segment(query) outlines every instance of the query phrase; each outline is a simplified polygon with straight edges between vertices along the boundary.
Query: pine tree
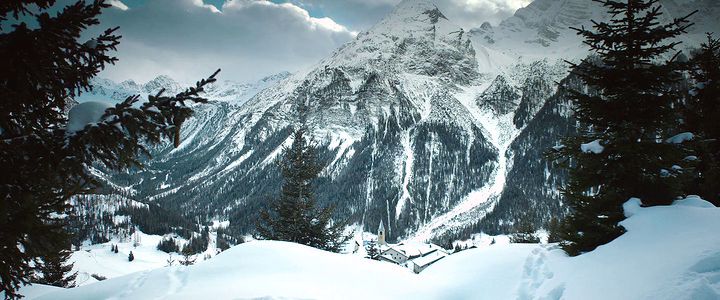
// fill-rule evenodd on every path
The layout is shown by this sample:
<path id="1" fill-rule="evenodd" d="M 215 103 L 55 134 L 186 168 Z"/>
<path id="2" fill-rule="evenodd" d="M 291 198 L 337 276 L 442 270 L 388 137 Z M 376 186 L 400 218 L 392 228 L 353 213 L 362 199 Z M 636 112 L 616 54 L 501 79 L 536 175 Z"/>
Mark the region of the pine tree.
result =
<path id="1" fill-rule="evenodd" d="M 550 222 L 549 222 L 547 226 L 548 234 L 548 238 L 547 242 L 550 243 L 558 243 L 562 241 L 562 234 L 561 230 L 562 230 L 560 221 L 556 218 L 552 218 Z"/>
<path id="2" fill-rule="evenodd" d="M 174 252 L 178 252 L 179 248 L 174 238 L 171 237 L 167 239 L 163 239 L 158 243 L 157 248 L 159 250 L 168 253 Z"/>
<path id="3" fill-rule="evenodd" d="M 380 251 L 377 244 L 376 240 L 370 240 L 367 245 L 366 248 L 366 258 L 368 258 L 374 260 L 379 260 L 380 255 Z"/>
<path id="4" fill-rule="evenodd" d="M 457 253 L 462 251 L 463 250 L 460 244 L 458 243 L 459 244 L 455 244 L 453 251 L 453 253 Z"/>
<path id="5" fill-rule="evenodd" d="M 697 159 L 693 176 L 686 188 L 686 193 L 698 195 L 720 207 L 720 127 L 717 122 L 720 118 L 720 40 L 714 38 L 708 33 L 707 41 L 701 45 L 700 49 L 696 50 L 691 57 L 689 67 L 692 87 L 689 91 L 688 99 L 683 114 L 684 125 L 682 129 L 694 134 L 695 138 L 688 144 L 693 151 L 690 161 Z"/>
<path id="6" fill-rule="evenodd" d="M 102 184 L 89 173 L 87 166 L 97 162 L 110 170 L 118 170 L 130 167 L 141 167 L 138 157 L 148 153 L 146 145 L 156 144 L 166 138 L 178 140 L 177 136 L 180 125 L 193 113 L 189 103 L 202 103 L 207 101 L 197 95 L 205 85 L 214 81 L 215 74 L 191 88 L 174 96 L 166 96 L 163 91 L 150 97 L 148 102 L 137 104 L 140 96 L 133 96 L 108 109 L 98 122 L 76 131 L 67 129 L 67 112 L 75 97 L 92 88 L 89 81 L 107 65 L 115 63 L 117 59 L 108 55 L 118 46 L 120 37 L 114 34 L 117 28 L 109 29 L 88 41 L 78 41 L 84 28 L 99 24 L 98 15 L 109 6 L 104 0 L 78 1 L 51 16 L 47 11 L 55 0 L 0 0 L 0 26 L 9 24 L 4 20 L 34 17 L 38 24 L 34 29 L 21 21 L 9 28 L 0 28 L 0 129 L 0 164 L 4 171 L 0 173 L 0 194 L 3 198 L 0 208 L 0 255 L 3 261 L 0 265 L 0 290 L 8 298 L 20 297 L 16 290 L 21 286 L 29 283 L 33 270 L 39 259 L 67 244 L 69 237 L 64 222 L 56 222 L 54 216 L 68 213 L 68 200 L 75 195 L 90 193 Z"/>
<path id="7" fill-rule="evenodd" d="M 216 248 L 220 250 L 220 251 L 224 251 L 230 248 L 230 244 L 225 239 L 218 237 L 216 240 Z"/>
<path id="8" fill-rule="evenodd" d="M 183 258 L 179 263 L 184 266 L 189 266 L 194 264 L 196 260 L 196 259 L 193 255 L 193 250 L 188 247 L 187 246 L 183 248 L 182 252 Z"/>
<path id="9" fill-rule="evenodd" d="M 529 219 L 530 218 L 524 217 L 520 221 L 516 222 L 516 226 L 514 226 L 514 232 L 515 233 L 511 234 L 510 241 L 513 243 L 538 243 L 541 241 L 536 234 L 536 231 Z"/>
<path id="10" fill-rule="evenodd" d="M 345 222 L 332 222 L 331 218 L 334 210 L 334 206 L 318 207 L 314 195 L 313 182 L 321 171 L 321 167 L 317 164 L 313 147 L 306 141 L 307 127 L 304 120 L 304 108 L 301 107 L 301 125 L 293 133 L 293 142 L 290 148 L 285 150 L 280 167 L 283 178 L 283 183 L 279 199 L 270 202 L 270 208 L 262 211 L 260 220 L 257 224 L 257 238 L 293 242 L 333 252 L 339 252 L 342 246 L 350 239 L 352 235 L 344 235 Z"/>
<path id="11" fill-rule="evenodd" d="M 667 41 L 682 34 L 690 25 L 688 16 L 676 19 L 668 24 L 659 24 L 658 19 L 662 13 L 657 0 L 631 0 L 627 1 L 595 0 L 605 6 L 612 18 L 609 22 L 594 22 L 594 31 L 583 28 L 575 29 L 597 56 L 586 59 L 581 64 L 572 64 L 572 72 L 581 78 L 588 87 L 588 91 L 568 89 L 575 107 L 575 117 L 580 124 L 578 136 L 566 138 L 563 142 L 564 146 L 555 157 L 569 169 L 569 182 L 562 190 L 571 212 L 563 224 L 563 249 L 571 255 L 576 255 L 589 251 L 618 237 L 625 231 L 618 223 L 624 219 L 622 204 L 632 197 L 640 198 L 647 205 L 668 204 L 679 194 L 679 174 L 670 168 L 684 157 L 676 145 L 663 142 L 668 134 L 668 129 L 676 125 L 676 117 L 671 104 L 682 97 L 676 86 L 680 79 L 679 65 L 675 58 L 662 62 L 662 57 L 670 53 L 678 43 Z"/>
<path id="12" fill-rule="evenodd" d="M 70 273 L 73 267 L 73 263 L 67 263 L 72 253 L 71 251 L 64 249 L 56 253 L 52 253 L 42 257 L 39 265 L 37 268 L 37 273 L 41 274 L 35 282 L 42 284 L 68 288 L 74 287 L 76 277 L 78 272 Z"/>
<path id="13" fill-rule="evenodd" d="M 188 243 L 183 247 L 183 251 L 189 251 L 189 253 L 194 254 L 200 253 L 206 251 L 208 246 L 208 240 L 209 240 L 208 236 L 202 234 L 199 236 L 193 236 L 193 237 L 189 239 Z"/>
<path id="14" fill-rule="evenodd" d="M 452 241 L 453 240 L 448 239 L 446 242 L 445 246 L 443 248 L 448 250 L 451 251 L 452 251 L 454 247 Z"/>

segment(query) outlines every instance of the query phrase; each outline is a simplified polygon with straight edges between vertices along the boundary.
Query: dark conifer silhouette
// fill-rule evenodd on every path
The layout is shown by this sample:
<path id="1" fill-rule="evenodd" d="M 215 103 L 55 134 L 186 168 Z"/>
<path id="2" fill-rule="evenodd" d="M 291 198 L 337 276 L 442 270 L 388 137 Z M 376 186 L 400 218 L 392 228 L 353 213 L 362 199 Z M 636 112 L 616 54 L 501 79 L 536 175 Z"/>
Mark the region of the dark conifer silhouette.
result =
<path id="1" fill-rule="evenodd" d="M 166 96 L 163 91 L 149 97 L 149 101 L 138 105 L 139 96 L 133 96 L 108 109 L 99 121 L 78 131 L 68 130 L 66 113 L 77 95 L 90 89 L 90 80 L 108 64 L 113 64 L 118 60 L 108 54 L 118 46 L 120 37 L 115 34 L 117 28 L 109 29 L 90 40 L 78 41 L 84 28 L 99 24 L 98 17 L 103 9 L 110 6 L 103 0 L 79 1 L 65 7 L 55 15 L 50 15 L 46 10 L 56 2 L 52 0 L 0 1 L 0 22 L 11 18 L 34 17 L 39 25 L 34 29 L 22 22 L 9 28 L 0 28 L 0 148 L 0 194 L 4 197 L 0 213 L 0 290 L 7 298 L 18 297 L 17 290 L 21 285 L 28 284 L 35 266 L 41 263 L 40 259 L 64 247 L 69 241 L 64 222 L 58 222 L 54 216 L 68 213 L 68 201 L 72 196 L 91 192 L 101 184 L 89 172 L 87 166 L 97 162 L 112 170 L 141 166 L 139 156 L 149 154 L 145 146 L 161 142 L 163 138 L 174 139 L 177 144 L 180 125 L 191 115 L 192 109 L 186 104 L 207 102 L 199 95 L 205 85 L 215 81 L 215 74 L 185 91 L 173 96 Z M 36 8 L 28 9 L 33 3 Z"/>
<path id="2" fill-rule="evenodd" d="M 333 252 L 339 252 L 342 246 L 350 239 L 351 235 L 344 235 L 345 222 L 333 222 L 331 218 L 334 210 L 334 206 L 318 207 L 315 199 L 313 183 L 322 169 L 316 162 L 314 147 L 307 140 L 308 129 L 304 117 L 304 107 L 300 107 L 301 125 L 292 133 L 293 141 L 291 146 L 285 150 L 280 166 L 283 177 L 283 183 L 279 199 L 270 202 L 270 209 L 262 211 L 260 220 L 257 224 L 258 237 L 262 239 L 289 241 Z"/>
<path id="3" fill-rule="evenodd" d="M 576 29 L 596 56 L 586 59 L 580 64 L 572 66 L 572 72 L 580 77 L 588 86 L 588 91 L 571 90 L 576 119 L 580 122 L 579 135 L 565 139 L 557 157 L 569 168 L 570 179 L 563 193 L 572 212 L 565 220 L 562 232 L 563 247 L 571 256 L 589 251 L 618 237 L 625 230 L 617 223 L 624 219 L 622 204 L 632 197 L 638 197 L 647 205 L 669 204 L 680 192 L 679 173 L 670 168 L 682 160 L 682 153 L 676 145 L 664 142 L 670 128 L 677 127 L 676 115 L 672 103 L 683 96 L 675 86 L 681 79 L 680 66 L 674 57 L 668 60 L 664 59 L 678 43 L 670 40 L 684 33 L 689 26 L 688 16 L 676 19 L 668 24 L 660 24 L 661 8 L 656 0 L 633 0 L 625 1 L 595 0 L 603 5 L 613 18 L 608 22 L 594 22 L 593 30 L 582 28 Z"/>
<path id="4" fill-rule="evenodd" d="M 718 123 L 720 119 L 720 40 L 713 38 L 709 33 L 707 42 L 703 43 L 700 48 L 693 52 L 689 64 L 689 68 L 691 80 L 691 86 L 683 114 L 684 125 L 681 129 L 692 133 L 696 136 L 689 145 L 692 151 L 691 156 L 687 157 L 689 161 L 694 162 L 695 169 L 686 190 L 687 194 L 698 195 L 720 207 L 720 127 Z"/>
<path id="5" fill-rule="evenodd" d="M 41 258 L 42 262 L 37 269 L 38 279 L 34 282 L 42 284 L 68 288 L 74 287 L 77 274 L 77 272 L 71 273 L 74 264 L 68 262 L 72 252 L 66 249 L 64 249 L 56 253 L 49 254 Z"/>
<path id="6" fill-rule="evenodd" d="M 157 249 L 166 253 L 177 252 L 179 251 L 179 248 L 174 238 L 171 237 L 166 239 L 165 238 L 160 241 L 157 246 Z"/>
<path id="7" fill-rule="evenodd" d="M 188 247 L 184 247 L 182 251 L 183 258 L 179 262 L 181 265 L 185 266 L 189 266 L 194 264 L 197 258 L 194 257 L 194 254 L 192 250 Z"/>

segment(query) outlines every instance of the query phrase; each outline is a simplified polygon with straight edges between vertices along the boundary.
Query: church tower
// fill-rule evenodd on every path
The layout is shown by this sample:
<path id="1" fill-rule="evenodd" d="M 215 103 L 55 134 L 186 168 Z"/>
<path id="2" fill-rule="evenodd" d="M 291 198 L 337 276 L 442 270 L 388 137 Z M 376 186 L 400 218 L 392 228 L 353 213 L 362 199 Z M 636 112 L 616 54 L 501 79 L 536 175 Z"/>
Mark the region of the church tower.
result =
<path id="1" fill-rule="evenodd" d="M 378 245 L 386 245 L 385 236 L 385 228 L 383 223 L 381 219 L 381 221 L 378 230 L 378 232 L 377 237 L 378 235 L 377 241 Z"/>

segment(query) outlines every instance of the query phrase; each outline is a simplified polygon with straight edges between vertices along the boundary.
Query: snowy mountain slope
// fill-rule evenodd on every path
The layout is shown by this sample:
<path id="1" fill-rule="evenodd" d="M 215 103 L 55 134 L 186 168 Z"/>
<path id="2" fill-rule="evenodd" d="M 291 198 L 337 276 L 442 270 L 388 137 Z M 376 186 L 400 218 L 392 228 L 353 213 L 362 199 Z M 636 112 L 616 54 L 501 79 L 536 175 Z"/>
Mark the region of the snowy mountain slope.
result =
<path id="1" fill-rule="evenodd" d="M 512 141 L 507 152 L 510 167 L 508 171 L 506 184 L 494 210 L 485 216 L 468 229 L 468 233 L 477 232 L 485 232 L 491 234 L 506 233 L 511 231 L 515 220 L 528 219 L 541 226 L 547 224 L 551 218 L 561 216 L 565 211 L 558 188 L 564 183 L 566 174 L 564 170 L 555 166 L 544 158 L 547 151 L 558 144 L 560 138 L 575 133 L 575 122 L 572 116 L 572 106 L 565 91 L 557 91 L 546 101 L 535 115 L 528 121 L 527 125 Z M 571 75 L 559 81 L 562 85 L 578 89 L 582 87 L 582 82 L 575 76 Z"/>
<path id="2" fill-rule="evenodd" d="M 563 59 L 578 59 L 587 53 L 568 26 L 578 26 L 603 12 L 588 1 L 567 0 L 559 1 L 537 0 L 497 27 L 484 26 L 470 33 L 452 24 L 429 0 L 405 0 L 382 21 L 311 68 L 291 75 L 285 74 L 264 89 L 235 90 L 223 87 L 208 92 L 211 104 L 198 106 L 195 116 L 183 125 L 182 144 L 176 150 L 166 146 L 156 148 L 145 170 L 113 175 L 113 183 L 138 191 L 138 198 L 177 213 L 202 220 L 231 219 L 231 228 L 238 236 L 252 230 L 258 213 L 277 192 L 281 181 L 274 162 L 289 142 L 290 128 L 297 123 L 299 104 L 308 106 L 307 118 L 319 150 L 318 157 L 324 169 L 317 184 L 319 203 L 336 205 L 338 215 L 373 231 L 382 219 L 388 226 L 389 239 L 453 239 L 478 231 L 506 233 L 517 219 L 529 217 L 536 226 L 542 226 L 550 217 L 564 212 L 556 186 L 564 176 L 545 161 L 542 154 L 574 126 L 566 97 L 557 91 L 556 83 L 566 79 L 568 68 Z M 707 25 L 717 21 L 709 15 L 718 6 L 711 1 L 698 1 L 705 9 L 697 15 Z M 675 1 L 678 7 L 685 7 L 686 1 Z"/>
<path id="3" fill-rule="evenodd" d="M 519 141 L 527 141 L 528 132 L 532 132 L 532 138 L 547 139 L 554 143 L 558 133 L 549 131 L 559 126 L 567 126 L 570 116 L 566 110 L 558 121 L 547 123 L 540 117 L 546 107 L 554 108 L 557 101 L 551 101 L 556 89 L 555 84 L 565 76 L 567 69 L 564 63 L 543 60 L 527 64 L 519 63 L 496 76 L 491 83 L 467 88 L 457 97 L 464 99 L 466 107 L 473 107 L 472 111 L 487 131 L 493 144 L 499 151 L 498 167 L 490 184 L 467 195 L 461 203 L 449 212 L 436 218 L 411 235 L 412 239 L 445 241 L 468 236 L 473 233 L 483 231 L 495 234 L 511 232 L 513 223 L 520 217 L 527 218 L 526 214 L 519 217 L 518 208 L 536 207 L 530 220 L 539 226 L 543 226 L 545 218 L 559 213 L 560 199 L 558 195 L 551 197 L 530 197 L 513 193 L 514 189 L 530 192 L 554 189 L 555 179 L 563 174 L 555 174 L 550 177 L 527 171 L 533 166 L 544 162 L 542 157 L 547 143 L 527 148 L 518 148 Z M 481 226 L 487 223 L 493 224 L 489 227 Z"/>
<path id="4" fill-rule="evenodd" d="M 232 248 L 213 259 L 188 267 L 169 267 L 132 274 L 77 288 L 52 291 L 36 285 L 21 290 L 29 295 L 46 293 L 35 299 L 193 299 L 203 297 L 221 299 L 254 298 L 323 299 L 620 299 L 717 299 L 720 295 L 720 237 L 714 231 L 720 224 L 720 209 L 696 197 L 689 197 L 672 205 L 642 208 L 636 199 L 628 201 L 625 207 L 628 218 L 621 224 L 628 230 L 624 235 L 592 252 L 576 257 L 566 257 L 556 246 L 528 244 L 490 245 L 457 253 L 437 262 L 418 275 L 393 264 L 367 260 L 355 256 L 334 254 L 295 244 L 267 241 L 246 243 Z"/>
<path id="5" fill-rule="evenodd" d="M 145 181 L 130 183 L 150 200 L 181 211 L 193 210 L 206 215 L 230 214 L 240 230 L 251 229 L 258 207 L 264 207 L 267 197 L 276 194 L 279 180 L 273 161 L 289 138 L 288 128 L 296 123 L 298 105 L 303 102 L 308 108 L 308 120 L 321 149 L 319 155 L 326 176 L 318 183 L 319 202 L 337 204 L 341 215 L 373 228 L 383 218 L 394 238 L 408 234 L 437 215 L 447 212 L 467 194 L 486 185 L 497 169 L 497 149 L 488 139 L 488 132 L 474 113 L 455 96 L 463 84 L 475 83 L 480 79 L 473 48 L 463 30 L 449 22 L 435 6 L 425 1 L 405 1 L 380 23 L 308 71 L 299 73 L 257 94 L 238 110 L 218 104 L 199 108 L 195 118 L 184 125 L 183 142 L 179 149 L 160 151 L 141 174 Z"/>

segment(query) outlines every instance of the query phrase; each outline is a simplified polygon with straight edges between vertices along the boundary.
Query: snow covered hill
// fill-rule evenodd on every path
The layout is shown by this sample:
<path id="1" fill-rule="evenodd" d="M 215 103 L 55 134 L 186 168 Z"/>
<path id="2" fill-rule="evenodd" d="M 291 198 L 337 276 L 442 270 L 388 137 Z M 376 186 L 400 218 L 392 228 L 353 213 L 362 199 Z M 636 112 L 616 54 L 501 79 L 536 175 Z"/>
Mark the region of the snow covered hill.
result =
<path id="1" fill-rule="evenodd" d="M 720 209 L 696 197 L 689 197 L 670 206 L 642 208 L 638 199 L 632 199 L 625 204 L 627 219 L 621 223 L 628 231 L 616 240 L 589 253 L 571 259 L 554 246 L 529 244 L 491 245 L 454 254 L 434 264 L 418 275 L 393 264 L 367 260 L 355 256 L 335 254 L 284 242 L 251 242 L 234 247 L 212 259 L 189 267 L 174 266 L 136 273 L 73 289 L 57 290 L 35 285 L 21 290 L 33 299 L 194 299 L 202 298 L 225 299 L 718 299 L 720 295 L 720 236 L 715 232 L 720 226 Z"/>

